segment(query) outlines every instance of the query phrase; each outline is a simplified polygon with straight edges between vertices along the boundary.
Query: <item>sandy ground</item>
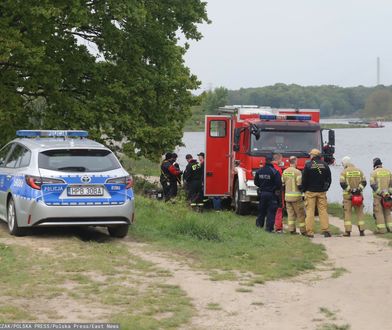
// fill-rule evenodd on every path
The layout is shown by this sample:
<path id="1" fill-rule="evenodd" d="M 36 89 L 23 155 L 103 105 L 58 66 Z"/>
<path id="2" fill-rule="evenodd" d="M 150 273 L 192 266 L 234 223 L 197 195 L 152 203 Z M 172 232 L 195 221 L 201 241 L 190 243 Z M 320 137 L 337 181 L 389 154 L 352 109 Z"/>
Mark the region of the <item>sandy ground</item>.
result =
<path id="1" fill-rule="evenodd" d="M 213 329 L 315 329 L 325 324 L 350 325 L 352 329 L 392 329 L 392 250 L 387 241 L 374 236 L 370 232 L 366 232 L 367 236 L 360 238 L 354 228 L 353 236 L 349 238 L 341 237 L 324 238 L 316 235 L 313 241 L 325 245 L 329 258 L 329 265 L 322 266 L 317 270 L 289 280 L 274 281 L 252 287 L 250 292 L 238 292 L 239 284 L 231 281 L 212 281 L 204 274 L 197 272 L 167 256 L 147 252 L 142 246 L 128 243 L 138 255 L 157 264 L 161 267 L 171 271 L 175 276 L 169 279 L 169 283 L 178 285 L 184 289 L 192 299 L 199 314 L 192 320 L 190 328 Z M 335 268 L 344 268 L 347 272 L 336 278 L 332 277 Z M 331 217 L 330 223 L 342 228 L 342 221 Z M 210 310 L 206 307 L 211 303 L 220 305 L 221 310 Z M 320 307 L 328 310 L 334 314 L 328 317 L 320 311 Z"/>
<path id="2" fill-rule="evenodd" d="M 128 245 L 131 252 L 171 272 L 174 276 L 161 279 L 163 282 L 180 286 L 191 298 L 197 312 L 189 325 L 184 329 L 317 329 L 326 324 L 350 325 L 352 329 L 392 329 L 392 248 L 387 246 L 388 242 L 367 232 L 365 237 L 359 237 L 355 229 L 351 238 L 339 237 L 325 238 L 316 235 L 313 241 L 325 245 L 329 260 L 316 270 L 289 280 L 272 281 L 262 285 L 247 287 L 251 292 L 238 292 L 238 288 L 245 288 L 235 281 L 211 281 L 207 274 L 191 269 L 187 264 L 168 254 L 155 252 L 147 245 L 126 239 L 122 242 Z M 51 238 L 36 236 L 16 238 L 3 235 L 0 241 L 9 244 L 21 244 L 30 246 L 35 249 L 51 249 Z M 336 278 L 332 277 L 336 268 L 342 268 L 347 271 Z M 342 221 L 331 217 L 330 223 L 342 228 Z M 67 313 L 76 316 L 81 314 L 71 312 L 75 309 L 70 305 Z M 331 312 L 329 316 L 321 312 L 320 308 Z M 101 239 L 101 234 L 96 232 L 97 240 Z M 208 304 L 214 304 L 215 309 L 208 308 Z M 2 225 L 0 231 L 6 231 L 6 227 Z M 58 321 L 70 321 L 68 317 Z M 102 311 L 96 306 L 97 314 Z M 59 311 L 60 318 L 65 314 Z M 73 319 L 74 322 L 86 320 Z M 60 239 L 67 240 L 66 235 Z M 80 312 L 79 306 L 74 306 Z M 61 310 L 61 304 L 57 307 Z"/>

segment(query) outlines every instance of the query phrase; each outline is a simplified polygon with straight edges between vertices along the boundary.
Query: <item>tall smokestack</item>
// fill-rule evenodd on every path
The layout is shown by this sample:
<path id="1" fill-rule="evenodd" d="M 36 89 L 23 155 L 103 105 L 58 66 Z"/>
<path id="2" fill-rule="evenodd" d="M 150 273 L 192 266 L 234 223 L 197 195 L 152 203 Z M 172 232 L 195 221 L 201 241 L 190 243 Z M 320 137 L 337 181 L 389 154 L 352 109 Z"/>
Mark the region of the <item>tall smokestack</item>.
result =
<path id="1" fill-rule="evenodd" d="M 377 86 L 380 85 L 380 59 L 381 58 L 377 57 Z"/>

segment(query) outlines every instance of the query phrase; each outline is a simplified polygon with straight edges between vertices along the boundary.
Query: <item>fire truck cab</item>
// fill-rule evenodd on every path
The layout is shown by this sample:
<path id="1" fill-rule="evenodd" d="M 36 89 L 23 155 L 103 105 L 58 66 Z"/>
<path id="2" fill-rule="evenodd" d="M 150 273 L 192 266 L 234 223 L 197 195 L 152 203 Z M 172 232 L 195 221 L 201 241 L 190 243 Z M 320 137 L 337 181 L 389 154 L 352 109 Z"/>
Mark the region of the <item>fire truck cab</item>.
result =
<path id="1" fill-rule="evenodd" d="M 323 131 L 319 125 L 320 115 L 319 109 L 274 109 L 269 107 L 247 106 L 226 106 L 219 109 L 220 115 L 208 115 L 205 119 L 206 145 L 204 184 L 204 195 L 211 197 L 224 197 L 231 198 L 233 206 L 237 214 L 247 214 L 250 210 L 250 203 L 258 201 L 257 187 L 253 183 L 254 176 L 261 163 L 265 162 L 265 157 L 274 153 L 282 153 L 283 159 L 279 165 L 283 170 L 289 166 L 289 157 L 295 155 L 298 159 L 298 167 L 301 171 L 310 157 L 308 153 L 313 148 L 321 149 L 325 161 L 330 164 L 334 162 L 333 156 L 335 141 L 334 131 L 328 129 L 328 141 L 323 144 Z"/>

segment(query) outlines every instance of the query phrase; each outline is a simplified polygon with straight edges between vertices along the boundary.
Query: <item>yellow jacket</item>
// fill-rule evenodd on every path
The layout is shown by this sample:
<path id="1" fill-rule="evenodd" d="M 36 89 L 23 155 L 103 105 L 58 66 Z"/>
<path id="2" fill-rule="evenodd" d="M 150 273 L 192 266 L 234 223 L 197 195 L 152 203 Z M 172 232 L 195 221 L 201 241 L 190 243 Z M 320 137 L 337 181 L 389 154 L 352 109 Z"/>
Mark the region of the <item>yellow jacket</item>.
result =
<path id="1" fill-rule="evenodd" d="M 374 193 L 373 194 L 374 196 L 381 195 L 384 193 L 388 193 L 391 194 L 392 192 L 392 173 L 387 169 L 381 167 L 377 167 L 371 174 L 370 179 L 370 184 L 372 188 Z"/>
<path id="2" fill-rule="evenodd" d="M 282 183 L 285 188 L 285 200 L 289 202 L 293 202 L 297 201 L 301 199 L 302 194 L 300 190 L 300 187 L 302 183 L 302 172 L 294 167 L 290 166 L 290 167 L 283 171 L 282 178 Z"/>
<path id="3" fill-rule="evenodd" d="M 351 195 L 351 190 L 355 189 L 358 190 L 362 191 L 366 186 L 367 182 L 365 177 L 363 173 L 360 169 L 356 167 L 352 164 L 347 164 L 345 168 L 342 172 L 340 176 L 340 184 L 343 189 L 343 196 L 348 199 Z"/>

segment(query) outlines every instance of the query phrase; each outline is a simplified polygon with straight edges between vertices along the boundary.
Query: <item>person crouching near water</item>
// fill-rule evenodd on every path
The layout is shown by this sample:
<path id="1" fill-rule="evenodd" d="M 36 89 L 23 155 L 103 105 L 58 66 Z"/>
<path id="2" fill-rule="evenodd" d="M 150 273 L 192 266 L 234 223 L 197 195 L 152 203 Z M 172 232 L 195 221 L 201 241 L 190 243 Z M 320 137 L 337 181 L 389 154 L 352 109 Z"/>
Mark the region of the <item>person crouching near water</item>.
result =
<path id="1" fill-rule="evenodd" d="M 290 167 L 283 171 L 282 180 L 282 184 L 284 188 L 285 194 L 285 204 L 288 216 L 288 227 L 290 234 L 296 234 L 296 220 L 298 223 L 301 235 L 306 235 L 304 202 L 303 202 L 301 190 L 302 186 L 302 175 L 301 171 L 297 169 L 297 157 L 291 156 L 289 159 Z"/>
<path id="2" fill-rule="evenodd" d="M 365 236 L 364 229 L 365 231 L 365 226 L 363 208 L 363 197 L 362 192 L 367 183 L 363 172 L 352 164 L 350 157 L 346 156 L 342 160 L 342 164 L 344 169 L 340 175 L 340 185 L 343 190 L 343 198 L 344 220 L 345 232 L 342 236 L 350 237 L 352 229 L 352 208 L 354 207 L 357 216 L 358 226 L 360 232 L 360 236 Z"/>
<path id="3" fill-rule="evenodd" d="M 258 187 L 259 195 L 259 205 L 258 216 L 256 220 L 256 226 L 262 228 L 264 227 L 265 219 L 267 218 L 265 231 L 269 232 L 273 232 L 274 230 L 276 212 L 278 207 L 277 194 L 281 194 L 281 185 L 282 187 L 281 177 L 280 173 L 275 169 L 272 163 L 272 156 L 265 156 L 265 165 L 256 171 L 254 178 L 254 184 Z"/>

